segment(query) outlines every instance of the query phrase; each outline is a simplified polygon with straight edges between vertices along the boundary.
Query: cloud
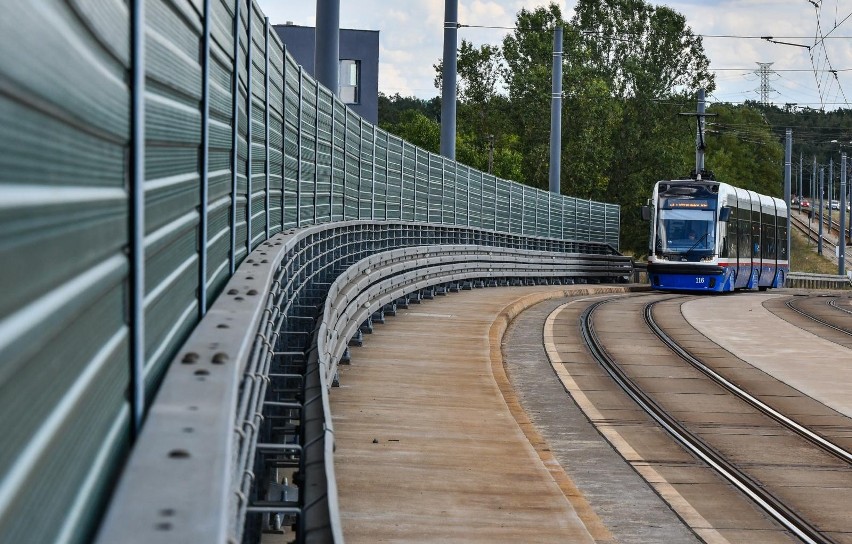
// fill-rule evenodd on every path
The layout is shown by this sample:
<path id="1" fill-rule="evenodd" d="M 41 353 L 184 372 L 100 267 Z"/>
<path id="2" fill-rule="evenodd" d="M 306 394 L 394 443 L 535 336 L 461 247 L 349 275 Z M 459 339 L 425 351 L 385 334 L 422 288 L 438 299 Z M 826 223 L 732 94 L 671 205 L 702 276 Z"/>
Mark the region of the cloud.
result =
<path id="1" fill-rule="evenodd" d="M 444 0 L 409 0 L 403 4 L 391 4 L 385 0 L 360 0 L 356 2 L 341 2 L 341 27 L 380 30 L 380 90 L 392 93 L 405 89 L 422 98 L 436 96 L 439 92 L 432 86 L 433 72 L 432 65 L 443 53 Z M 825 52 L 833 69 L 852 68 L 852 52 L 848 40 L 832 39 L 825 40 L 825 51 L 815 51 L 813 64 L 806 49 L 774 44 L 759 40 L 706 37 L 703 45 L 713 68 L 742 68 L 738 71 L 718 71 L 716 98 L 738 100 L 756 97 L 757 81 L 751 72 L 757 67 L 756 62 L 774 62 L 773 69 L 807 70 L 802 72 L 778 72 L 774 80 L 779 93 L 777 102 L 820 103 L 820 93 L 811 67 L 828 69 Z M 803 1 L 778 2 L 774 0 L 665 0 L 665 5 L 683 14 L 694 33 L 705 35 L 771 36 L 813 36 L 816 31 L 816 12 L 810 3 Z M 459 0 L 459 20 L 464 24 L 488 26 L 512 26 L 520 8 L 533 9 L 551 4 L 550 0 Z M 315 25 L 315 3 L 274 0 L 258 0 L 261 7 L 276 25 L 289 20 L 301 25 Z M 823 99 L 844 102 L 843 91 L 852 99 L 852 72 L 839 71 L 835 80 L 833 75 L 824 73 L 820 76 Z M 457 38 L 469 40 L 475 45 L 500 43 L 508 30 L 460 28 Z M 848 13 L 835 12 L 833 5 L 822 10 L 822 28 L 826 33 Z M 566 18 L 572 17 L 576 0 L 556 0 Z M 852 17 L 835 31 L 835 35 L 852 35 Z M 782 40 L 813 44 L 811 40 Z M 651 0 L 651 4 L 662 4 L 663 0 Z"/>

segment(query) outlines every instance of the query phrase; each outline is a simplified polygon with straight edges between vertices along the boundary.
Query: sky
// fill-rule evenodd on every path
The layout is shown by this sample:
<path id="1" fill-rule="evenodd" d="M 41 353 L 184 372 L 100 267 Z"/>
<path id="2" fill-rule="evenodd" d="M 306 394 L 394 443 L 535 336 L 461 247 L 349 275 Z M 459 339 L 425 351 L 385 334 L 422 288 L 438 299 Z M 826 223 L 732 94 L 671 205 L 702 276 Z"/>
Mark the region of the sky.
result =
<path id="1" fill-rule="evenodd" d="M 792 103 L 818 109 L 852 108 L 852 0 L 670 0 L 651 4 L 665 5 L 684 15 L 693 32 L 704 36 L 705 51 L 716 74 L 717 87 L 710 101 L 735 102 L 759 99 L 760 78 L 755 73 L 758 63 L 773 63 L 769 82 L 774 91 L 769 97 L 774 104 Z M 442 56 L 444 0 L 341 0 L 340 27 L 380 31 L 379 91 L 385 93 L 430 98 L 441 92 L 433 86 L 434 70 L 432 66 Z M 549 4 L 550 0 L 459 0 L 459 23 L 482 26 L 512 26 L 519 10 Z M 292 21 L 295 25 L 315 26 L 316 3 L 303 0 L 256 0 L 274 25 Z M 459 28 L 458 37 L 476 44 L 499 44 L 509 30 Z M 758 39 L 710 37 L 714 35 L 773 36 L 778 40 L 812 46 L 820 34 L 830 36 L 813 49 L 771 43 Z M 574 0 L 556 0 L 568 20 L 573 13 Z M 837 78 L 826 70 L 837 70 Z"/>

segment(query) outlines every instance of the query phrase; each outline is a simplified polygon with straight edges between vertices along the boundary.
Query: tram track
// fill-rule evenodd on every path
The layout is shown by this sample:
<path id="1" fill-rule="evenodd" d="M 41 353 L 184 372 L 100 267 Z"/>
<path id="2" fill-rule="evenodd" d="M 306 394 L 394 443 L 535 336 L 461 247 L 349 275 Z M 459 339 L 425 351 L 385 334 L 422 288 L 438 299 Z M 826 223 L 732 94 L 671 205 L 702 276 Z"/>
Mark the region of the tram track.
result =
<path id="1" fill-rule="evenodd" d="M 814 296 L 797 295 L 787 298 L 775 298 L 765 301 L 763 305 L 766 309 L 787 322 L 818 337 L 848 348 L 852 349 L 852 321 L 850 317 L 851 311 L 841 306 L 840 301 L 849 302 L 847 296 L 836 294 L 829 295 L 822 294 Z"/>
<path id="2" fill-rule="evenodd" d="M 593 357 L 625 393 L 638 405 L 682 447 L 712 468 L 725 480 L 750 499 L 786 530 L 803 542 L 825 543 L 848 542 L 846 530 L 837 533 L 834 529 L 826 530 L 825 519 L 792 499 L 789 484 L 765 481 L 766 470 L 753 472 L 756 465 L 767 469 L 776 469 L 785 462 L 794 464 L 797 470 L 807 471 L 808 453 L 801 460 L 769 460 L 765 457 L 752 463 L 743 454 L 729 459 L 730 447 L 720 449 L 714 443 L 725 444 L 726 434 L 713 435 L 712 425 L 697 423 L 688 416 L 674 415 L 665 394 L 659 398 L 660 382 L 648 392 L 644 389 L 648 383 L 640 372 L 635 380 L 631 375 L 640 364 L 637 359 L 624 362 L 619 360 L 629 349 L 615 347 L 615 355 L 609 351 L 595 329 L 594 318 L 596 312 L 606 307 L 607 301 L 599 301 L 588 306 L 580 316 L 580 334 Z M 675 300 L 679 297 L 671 297 L 646 303 L 640 302 L 646 332 L 667 347 L 671 353 L 736 398 L 782 427 L 792 436 L 793 434 L 834 459 L 834 463 L 826 461 L 811 461 L 818 470 L 840 470 L 846 479 L 852 460 L 852 453 L 772 407 L 711 368 L 669 336 L 655 319 L 653 309 L 659 302 Z M 759 423 L 753 432 L 756 440 L 766 437 L 781 437 L 779 442 L 790 441 L 782 436 L 785 431 L 774 431 L 764 423 Z M 658 348 L 649 348 L 648 352 L 661 353 Z M 836 541 L 833 534 L 845 535 Z M 631 334 L 637 335 L 636 329 L 631 329 Z M 672 363 L 659 361 L 659 365 Z"/>
<path id="3" fill-rule="evenodd" d="M 682 347 L 669 336 L 656 322 L 653 317 L 653 308 L 659 302 L 652 302 L 645 306 L 644 312 L 645 322 L 655 335 L 675 353 L 682 359 L 707 376 L 726 390 L 730 392 L 754 408 L 810 442 L 814 445 L 835 456 L 840 460 L 852 465 L 852 453 L 773 408 L 706 365 L 687 350 Z"/>

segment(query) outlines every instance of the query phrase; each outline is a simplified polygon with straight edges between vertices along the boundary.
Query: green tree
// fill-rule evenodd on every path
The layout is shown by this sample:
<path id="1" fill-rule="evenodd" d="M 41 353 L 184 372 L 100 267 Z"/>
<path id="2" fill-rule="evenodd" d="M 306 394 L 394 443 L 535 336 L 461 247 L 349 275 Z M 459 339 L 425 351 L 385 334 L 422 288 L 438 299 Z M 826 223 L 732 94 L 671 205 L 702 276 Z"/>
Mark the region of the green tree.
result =
<path id="1" fill-rule="evenodd" d="M 438 153 L 440 149 L 440 125 L 434 120 L 429 118 L 423 113 L 415 109 L 411 109 L 400 112 L 397 123 L 384 123 L 381 128 L 406 140 L 424 149 L 434 153 Z"/>
<path id="2" fill-rule="evenodd" d="M 629 96 L 655 98 L 668 96 L 679 88 L 692 92 L 702 87 L 711 93 L 715 88 L 715 79 L 709 68 L 709 61 L 704 53 L 701 37 L 695 35 L 687 25 L 684 16 L 665 6 L 654 6 L 643 0 L 578 0 L 572 22 L 586 38 L 582 42 L 583 58 L 609 82 L 616 97 Z"/>

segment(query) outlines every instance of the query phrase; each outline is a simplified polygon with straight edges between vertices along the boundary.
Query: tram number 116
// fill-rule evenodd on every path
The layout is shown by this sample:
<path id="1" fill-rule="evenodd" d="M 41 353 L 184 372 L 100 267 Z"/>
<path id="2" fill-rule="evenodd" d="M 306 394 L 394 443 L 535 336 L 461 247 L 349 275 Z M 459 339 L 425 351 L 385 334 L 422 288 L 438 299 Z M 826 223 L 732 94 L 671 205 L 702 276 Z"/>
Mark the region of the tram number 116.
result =
<path id="1" fill-rule="evenodd" d="M 697 277 L 696 280 L 696 284 L 704 284 L 705 282 L 705 278 L 701 277 Z"/>

